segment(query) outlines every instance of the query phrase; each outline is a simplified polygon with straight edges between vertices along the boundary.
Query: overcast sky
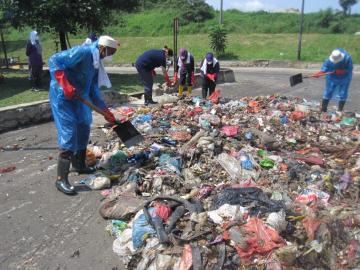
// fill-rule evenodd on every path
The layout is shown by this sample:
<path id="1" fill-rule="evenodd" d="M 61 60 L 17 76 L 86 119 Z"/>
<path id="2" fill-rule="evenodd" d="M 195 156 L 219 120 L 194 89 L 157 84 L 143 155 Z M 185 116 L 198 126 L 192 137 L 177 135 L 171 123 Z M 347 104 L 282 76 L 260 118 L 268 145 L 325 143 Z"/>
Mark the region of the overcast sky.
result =
<path id="1" fill-rule="evenodd" d="M 260 10 L 271 11 L 284 9 L 289 8 L 296 8 L 301 9 L 302 0 L 223 0 L 224 5 L 224 9 L 229 9 L 233 8 L 238 9 L 244 11 L 255 11 Z M 325 9 L 329 7 L 341 10 L 341 8 L 339 5 L 339 0 L 305 0 L 305 12 L 315 12 L 321 9 Z M 211 5 L 216 9 L 220 9 L 220 0 L 206 0 L 207 3 Z M 352 13 L 360 13 L 360 0 L 358 3 L 352 7 Z"/>

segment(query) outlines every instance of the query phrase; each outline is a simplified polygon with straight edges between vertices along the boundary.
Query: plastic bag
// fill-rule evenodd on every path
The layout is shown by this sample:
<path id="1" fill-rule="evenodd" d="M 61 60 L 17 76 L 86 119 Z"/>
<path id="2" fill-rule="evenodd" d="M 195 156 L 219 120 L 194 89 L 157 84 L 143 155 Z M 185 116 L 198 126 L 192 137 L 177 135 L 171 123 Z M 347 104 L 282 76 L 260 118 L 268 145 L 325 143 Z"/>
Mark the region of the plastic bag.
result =
<path id="1" fill-rule="evenodd" d="M 192 266 L 192 250 L 190 245 L 189 244 L 185 244 L 183 250 L 180 264 L 179 269 L 180 270 L 189 270 Z"/>
<path id="2" fill-rule="evenodd" d="M 132 239 L 134 248 L 137 249 L 141 247 L 146 239 L 148 237 L 156 234 L 156 232 L 152 226 L 148 223 L 143 213 L 141 213 L 138 217 L 138 218 L 133 221 Z M 149 213 L 153 219 L 158 218 L 155 213 L 155 209 L 153 208 L 148 209 Z"/>
<path id="3" fill-rule="evenodd" d="M 235 125 L 237 126 L 226 126 L 222 127 L 220 131 L 225 135 L 229 137 L 233 137 L 237 135 L 239 127 L 239 126 Z"/>
<path id="4" fill-rule="evenodd" d="M 244 216 L 247 212 L 246 208 L 243 207 L 238 205 L 233 205 L 225 204 L 216 210 L 210 211 L 207 212 L 207 214 L 212 221 L 217 224 L 222 224 L 224 221 L 224 219 L 228 220 L 232 220 L 234 219 L 238 220 Z"/>
<path id="5" fill-rule="evenodd" d="M 286 216 L 284 209 L 283 211 L 270 213 L 266 221 L 266 223 L 280 233 L 281 232 L 285 230 L 287 226 L 287 221 L 285 220 Z"/>
<path id="6" fill-rule="evenodd" d="M 322 221 L 321 220 L 310 217 L 306 217 L 302 220 L 302 224 L 307 234 L 309 240 L 314 240 L 315 237 L 315 233 L 319 227 L 322 223 Z"/>
<path id="7" fill-rule="evenodd" d="M 88 176 L 88 177 L 80 181 L 80 184 L 84 184 L 90 188 L 94 190 L 98 190 L 110 187 L 111 183 L 110 179 L 106 176 L 100 173 L 96 173 L 96 174 Z"/>
<path id="8" fill-rule="evenodd" d="M 290 114 L 290 119 L 294 121 L 299 121 L 303 120 L 306 116 L 304 112 L 300 111 L 295 111 Z"/>
<path id="9" fill-rule="evenodd" d="M 220 90 L 218 89 L 216 89 L 209 97 L 209 99 L 212 103 L 217 104 L 219 101 L 220 94 Z"/>
<path id="10" fill-rule="evenodd" d="M 219 125 L 221 120 L 220 119 L 217 115 L 211 114 L 209 114 L 205 113 L 207 114 L 203 114 L 199 117 L 199 121 L 200 125 L 203 121 L 206 121 L 212 125 L 215 126 Z"/>
<path id="11" fill-rule="evenodd" d="M 95 166 L 96 164 L 96 157 L 93 151 L 89 149 L 87 149 L 86 152 L 86 159 L 85 161 L 87 166 Z"/>
<path id="12" fill-rule="evenodd" d="M 245 264 L 251 263 L 250 262 L 251 257 L 256 254 L 260 254 L 265 255 L 274 249 L 287 245 L 283 239 L 276 230 L 264 224 L 262 220 L 254 217 L 249 219 L 247 223 L 240 227 L 245 233 L 243 235 L 246 241 L 246 246 L 236 245 L 235 247 L 237 252 L 240 257 L 242 262 Z M 224 239 L 230 239 L 227 230 L 224 234 Z"/>
<path id="13" fill-rule="evenodd" d="M 166 222 L 169 218 L 171 214 L 171 208 L 167 205 L 158 202 L 156 203 L 155 203 L 154 207 L 156 211 L 156 215 L 160 217 L 163 221 L 164 222 Z"/>
<path id="14" fill-rule="evenodd" d="M 218 155 L 217 160 L 222 167 L 228 172 L 231 178 L 235 180 L 241 178 L 241 167 L 240 162 L 233 157 L 225 153 L 220 153 L 222 154 Z"/>

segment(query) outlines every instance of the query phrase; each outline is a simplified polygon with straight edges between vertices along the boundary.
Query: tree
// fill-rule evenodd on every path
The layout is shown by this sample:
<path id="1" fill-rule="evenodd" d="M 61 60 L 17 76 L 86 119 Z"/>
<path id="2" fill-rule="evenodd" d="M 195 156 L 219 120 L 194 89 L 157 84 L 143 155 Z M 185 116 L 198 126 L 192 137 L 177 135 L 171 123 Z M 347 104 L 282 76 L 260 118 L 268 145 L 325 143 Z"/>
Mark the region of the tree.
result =
<path id="1" fill-rule="evenodd" d="M 19 28 L 26 25 L 30 26 L 41 32 L 51 32 L 55 31 L 59 36 L 61 48 L 63 50 L 67 49 L 66 40 L 66 33 L 76 34 L 79 30 L 84 29 L 91 31 L 102 31 L 105 26 L 109 25 L 112 21 L 111 11 L 115 9 L 130 11 L 138 6 L 139 0 L 130 1 L 124 0 L 37 0 L 13 0 L 5 7 L 11 15 L 11 22 L 14 27 Z"/>
<path id="2" fill-rule="evenodd" d="M 155 8 L 161 8 L 165 9 L 172 8 L 177 9 L 179 13 L 178 16 L 180 19 L 182 26 L 191 22 L 202 22 L 206 20 L 214 17 L 214 9 L 203 0 L 141 0 L 141 5 L 143 10 Z"/>
<path id="3" fill-rule="evenodd" d="M 210 29 L 209 37 L 210 41 L 210 47 L 215 51 L 218 56 L 224 53 L 226 48 L 226 40 L 227 32 L 223 25 L 216 25 Z"/>
<path id="4" fill-rule="evenodd" d="M 339 3 L 343 10 L 344 15 L 350 15 L 351 13 L 351 6 L 355 5 L 357 2 L 357 0 L 339 0 Z"/>

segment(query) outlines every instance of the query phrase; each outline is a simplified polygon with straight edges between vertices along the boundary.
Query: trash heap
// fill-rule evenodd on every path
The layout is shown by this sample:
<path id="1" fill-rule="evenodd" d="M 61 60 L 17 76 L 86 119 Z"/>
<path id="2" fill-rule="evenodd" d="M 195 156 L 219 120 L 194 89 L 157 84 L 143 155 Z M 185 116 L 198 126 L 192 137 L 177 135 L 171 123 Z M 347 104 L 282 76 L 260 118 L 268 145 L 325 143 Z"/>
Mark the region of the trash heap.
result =
<path id="1" fill-rule="evenodd" d="M 219 97 L 219 92 L 210 100 L 203 100 L 198 97 L 183 99 L 154 108 L 142 108 L 121 107 L 116 109 L 117 118 L 129 118 L 146 139 L 142 144 L 128 149 L 122 146 L 111 131 L 104 129 L 109 139 L 105 145 L 92 147 L 88 152 L 88 163 L 97 164 L 98 174 L 83 182 L 93 189 L 100 189 L 103 197 L 99 213 L 110 222 L 105 229 L 114 237 L 113 248 L 128 269 L 182 269 L 262 269 L 354 269 L 360 265 L 360 209 L 358 201 L 360 182 L 360 147 L 359 114 L 347 113 L 341 115 L 334 113 L 320 114 L 316 103 L 296 98 L 283 96 L 263 96 L 230 100 Z"/>

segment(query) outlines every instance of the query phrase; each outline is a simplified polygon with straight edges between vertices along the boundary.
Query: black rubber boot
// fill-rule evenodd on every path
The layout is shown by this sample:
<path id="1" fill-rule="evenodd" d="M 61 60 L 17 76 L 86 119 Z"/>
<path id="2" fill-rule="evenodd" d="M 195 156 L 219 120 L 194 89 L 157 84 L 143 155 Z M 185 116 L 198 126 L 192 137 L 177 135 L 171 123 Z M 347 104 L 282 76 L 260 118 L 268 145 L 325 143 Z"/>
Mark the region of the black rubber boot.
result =
<path id="1" fill-rule="evenodd" d="M 78 150 L 76 154 L 71 157 L 71 161 L 72 165 L 71 172 L 76 172 L 80 174 L 90 174 L 95 173 L 96 169 L 92 167 L 88 167 L 85 162 L 86 158 L 86 150 Z"/>
<path id="2" fill-rule="evenodd" d="M 328 105 L 330 100 L 328 99 L 324 99 L 322 100 L 322 104 L 321 111 L 323 112 L 327 112 Z"/>
<path id="3" fill-rule="evenodd" d="M 202 89 L 202 95 L 203 99 L 206 99 L 207 95 L 207 89 L 203 88 Z"/>
<path id="4" fill-rule="evenodd" d="M 146 92 L 144 95 L 144 105 L 146 106 L 150 105 L 149 104 L 148 94 Z"/>
<path id="5" fill-rule="evenodd" d="M 76 195 L 77 193 L 72 185 L 69 183 L 68 178 L 69 171 L 70 165 L 70 160 L 59 156 L 58 161 L 57 176 L 57 180 L 55 183 L 55 185 L 57 189 L 65 194 L 70 195 Z"/>
<path id="6" fill-rule="evenodd" d="M 158 104 L 158 102 L 155 102 L 152 98 L 152 93 L 149 93 L 148 98 L 148 103 L 151 104 Z"/>
<path id="7" fill-rule="evenodd" d="M 339 101 L 338 106 L 338 111 L 341 112 L 343 111 L 344 107 L 346 101 Z"/>

